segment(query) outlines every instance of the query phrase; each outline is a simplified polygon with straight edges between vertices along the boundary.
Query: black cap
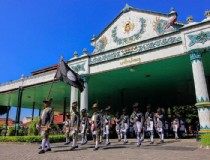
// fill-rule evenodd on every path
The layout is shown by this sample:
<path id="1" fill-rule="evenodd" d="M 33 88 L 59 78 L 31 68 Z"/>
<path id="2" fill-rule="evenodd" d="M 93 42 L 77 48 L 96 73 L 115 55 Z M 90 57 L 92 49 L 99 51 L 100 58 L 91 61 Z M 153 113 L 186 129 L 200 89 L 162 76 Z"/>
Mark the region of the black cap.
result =
<path id="1" fill-rule="evenodd" d="M 137 102 L 133 104 L 133 108 L 138 108 L 139 107 L 139 103 Z"/>
<path id="2" fill-rule="evenodd" d="M 126 108 L 124 108 L 123 107 L 122 112 L 126 112 Z"/>
<path id="3" fill-rule="evenodd" d="M 111 106 L 107 106 L 105 109 L 105 111 L 109 111 L 111 108 Z"/>
<path id="4" fill-rule="evenodd" d="M 146 108 L 148 109 L 151 109 L 151 106 L 149 105 L 148 104 Z"/>
<path id="5" fill-rule="evenodd" d="M 119 117 L 119 112 L 118 112 L 114 115 L 117 117 Z"/>
<path id="6" fill-rule="evenodd" d="M 83 113 L 85 113 L 87 110 L 85 108 L 80 111 Z"/>
<path id="7" fill-rule="evenodd" d="M 52 98 L 48 99 L 47 97 L 44 101 L 43 99 L 43 103 L 51 103 L 52 102 Z"/>
<path id="8" fill-rule="evenodd" d="M 77 107 L 78 104 L 77 101 L 76 101 L 72 103 L 72 107 Z"/>
<path id="9" fill-rule="evenodd" d="M 94 103 L 92 107 L 93 108 L 98 108 L 98 104 L 96 103 Z"/>

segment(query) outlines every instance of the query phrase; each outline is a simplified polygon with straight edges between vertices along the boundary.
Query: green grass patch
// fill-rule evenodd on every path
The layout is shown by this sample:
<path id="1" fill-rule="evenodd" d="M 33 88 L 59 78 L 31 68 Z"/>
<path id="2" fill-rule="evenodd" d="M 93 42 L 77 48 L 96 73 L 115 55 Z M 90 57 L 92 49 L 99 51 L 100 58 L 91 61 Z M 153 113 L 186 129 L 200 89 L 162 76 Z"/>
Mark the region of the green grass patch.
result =
<path id="1" fill-rule="evenodd" d="M 7 137 L 0 136 L 0 142 L 28 142 L 26 143 L 41 142 L 42 140 L 42 136 L 5 136 Z M 53 135 L 51 136 L 50 137 L 50 141 L 51 143 L 58 142 L 65 142 L 65 135 Z"/>
<path id="2" fill-rule="evenodd" d="M 206 133 L 208 134 L 201 134 L 201 142 L 200 140 L 201 145 L 206 146 L 210 146 L 210 133 Z"/>

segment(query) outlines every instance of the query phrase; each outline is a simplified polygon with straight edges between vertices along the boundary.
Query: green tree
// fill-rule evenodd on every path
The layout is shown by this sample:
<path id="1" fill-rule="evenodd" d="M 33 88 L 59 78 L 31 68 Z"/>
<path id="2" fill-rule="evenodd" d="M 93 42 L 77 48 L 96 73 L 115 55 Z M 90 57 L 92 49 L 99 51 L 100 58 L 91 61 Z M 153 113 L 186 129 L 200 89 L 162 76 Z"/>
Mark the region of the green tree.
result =
<path id="1" fill-rule="evenodd" d="M 61 133 L 61 130 L 57 124 L 53 123 L 50 130 L 50 135 L 56 135 Z"/>
<path id="2" fill-rule="evenodd" d="M 38 135 L 39 134 L 39 130 L 37 129 L 37 125 L 39 121 L 39 117 L 35 117 L 32 121 L 31 120 L 28 126 L 28 135 L 33 136 L 34 135 Z"/>
<path id="3" fill-rule="evenodd" d="M 188 124 L 192 122 L 197 119 L 198 119 L 198 115 L 197 108 L 194 106 L 187 105 L 185 106 L 174 106 L 173 109 L 173 113 L 178 116 L 181 117 L 185 118 L 185 119 Z"/>
<path id="4" fill-rule="evenodd" d="M 15 128 L 13 127 L 9 127 L 8 132 L 9 137 L 10 136 L 14 136 L 15 134 Z"/>
<path id="5" fill-rule="evenodd" d="M 32 136 L 35 135 L 39 135 L 40 132 L 38 128 L 37 129 L 37 125 L 39 122 L 39 117 L 35 117 L 37 118 L 33 118 L 35 119 L 29 123 L 31 124 L 29 124 L 27 129 L 28 131 L 28 135 Z M 61 132 L 61 131 L 58 125 L 54 123 L 53 123 L 50 130 L 50 135 L 54 135 L 62 133 Z"/>
<path id="6" fill-rule="evenodd" d="M 0 135 L 3 135 L 1 134 L 4 127 L 3 124 L 0 124 Z"/>
<path id="7" fill-rule="evenodd" d="M 0 131 L 4 128 L 3 124 L 0 124 Z"/>

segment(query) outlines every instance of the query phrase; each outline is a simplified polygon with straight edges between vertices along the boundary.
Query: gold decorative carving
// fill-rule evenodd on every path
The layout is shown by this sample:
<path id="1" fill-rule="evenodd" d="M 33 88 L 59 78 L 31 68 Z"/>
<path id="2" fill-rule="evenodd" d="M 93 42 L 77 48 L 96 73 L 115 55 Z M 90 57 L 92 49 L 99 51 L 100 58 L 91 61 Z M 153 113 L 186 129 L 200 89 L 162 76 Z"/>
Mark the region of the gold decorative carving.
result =
<path id="1" fill-rule="evenodd" d="M 131 33 L 129 32 L 133 30 L 135 26 L 133 22 L 132 24 L 130 21 L 127 21 L 125 25 L 124 24 L 123 29 L 124 33 Z"/>

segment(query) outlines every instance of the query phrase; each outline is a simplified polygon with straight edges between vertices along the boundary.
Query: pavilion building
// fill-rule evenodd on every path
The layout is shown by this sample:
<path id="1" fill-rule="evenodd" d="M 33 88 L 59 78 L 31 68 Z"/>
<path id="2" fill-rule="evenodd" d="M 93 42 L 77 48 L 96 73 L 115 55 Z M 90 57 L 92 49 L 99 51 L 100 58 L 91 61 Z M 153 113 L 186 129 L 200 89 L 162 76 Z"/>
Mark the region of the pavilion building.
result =
<path id="1" fill-rule="evenodd" d="M 55 111 L 67 112 L 72 101 L 78 101 L 80 110 L 84 108 L 90 109 L 93 103 L 98 102 L 100 108 L 104 108 L 108 105 L 112 106 L 112 111 L 116 112 L 125 107 L 129 109 L 134 102 L 139 102 L 142 109 L 149 103 L 155 109 L 159 106 L 168 107 L 178 105 L 194 105 L 198 108 L 198 112 L 201 129 L 200 132 L 210 132 L 210 105 L 208 92 L 210 84 L 210 11 L 205 12 L 205 19 L 200 22 L 194 22 L 192 17 L 187 17 L 187 24 L 176 21 L 177 17 L 177 13 L 172 9 L 170 13 L 166 14 L 136 9 L 128 5 L 126 5 L 116 18 L 97 36 L 93 36 L 90 43 L 95 47 L 91 54 L 85 48 L 81 56 L 75 51 L 72 58 L 67 61 L 68 65 L 84 79 L 85 83 L 85 87 L 84 91 L 80 93 L 77 89 L 59 81 L 53 82 L 54 76 L 56 71 L 56 65 L 32 72 L 31 76 L 3 84 L 0 85 L 0 106 L 14 106 L 28 108 L 42 109 L 42 100 L 46 98 L 50 88 L 53 83 L 50 97 L 54 98 L 52 105 Z"/>

